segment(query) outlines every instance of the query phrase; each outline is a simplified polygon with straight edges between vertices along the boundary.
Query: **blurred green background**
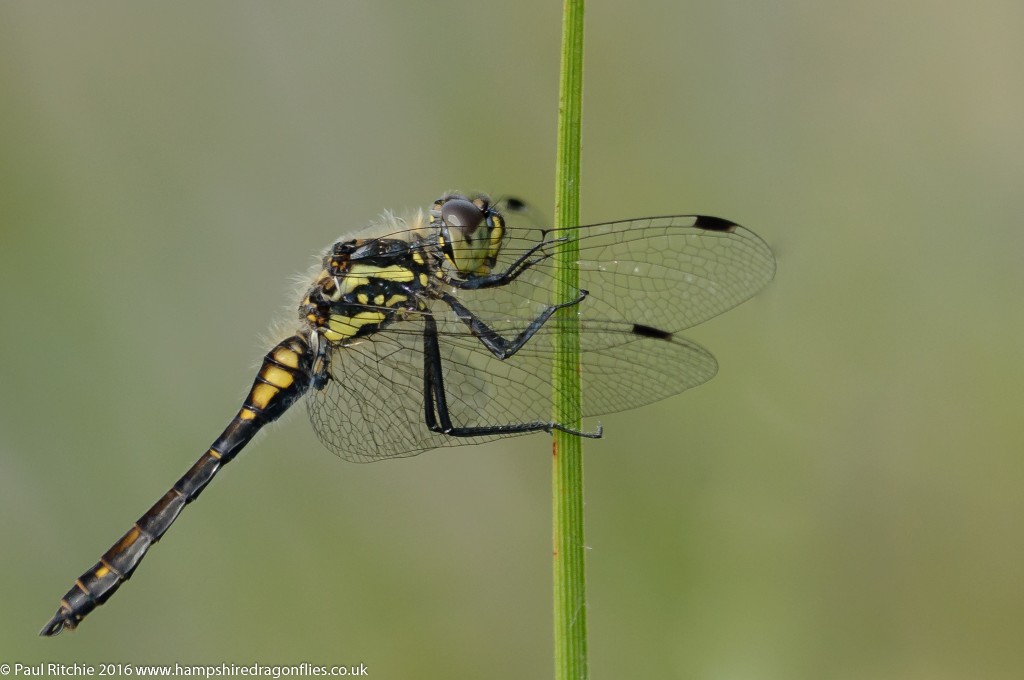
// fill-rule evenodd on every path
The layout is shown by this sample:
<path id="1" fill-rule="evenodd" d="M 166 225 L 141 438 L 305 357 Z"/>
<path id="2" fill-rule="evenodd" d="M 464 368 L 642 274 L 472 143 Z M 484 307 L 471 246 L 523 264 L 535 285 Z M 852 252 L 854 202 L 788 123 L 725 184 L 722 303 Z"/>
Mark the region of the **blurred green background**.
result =
<path id="1" fill-rule="evenodd" d="M 69 585 L 208 447 L 244 397 L 274 319 L 289 318 L 295 303 L 293 278 L 320 248 L 387 209 L 426 205 L 447 188 L 521 195 L 551 212 L 561 4 L 553 2 L 56 3 L 35 1 L 0 4 L 0 305 L 4 327 L 0 385 L 0 662 L 359 664 L 379 678 L 541 678 L 551 676 L 550 443 L 540 436 L 361 467 L 323 451 L 300 411 L 249 448 L 184 516 L 125 588 L 76 632 L 48 641 L 36 636 Z M 587 17 L 583 175 L 584 221 L 676 212 L 718 213 L 752 228 L 774 245 L 779 275 L 762 296 L 689 335 L 714 351 L 723 368 L 709 385 L 648 408 L 605 418 L 606 438 L 586 448 L 591 664 L 594 678 L 1020 678 L 1024 672 L 1022 344 L 1024 125 L 1024 6 L 1020 2 L 591 2 Z"/>

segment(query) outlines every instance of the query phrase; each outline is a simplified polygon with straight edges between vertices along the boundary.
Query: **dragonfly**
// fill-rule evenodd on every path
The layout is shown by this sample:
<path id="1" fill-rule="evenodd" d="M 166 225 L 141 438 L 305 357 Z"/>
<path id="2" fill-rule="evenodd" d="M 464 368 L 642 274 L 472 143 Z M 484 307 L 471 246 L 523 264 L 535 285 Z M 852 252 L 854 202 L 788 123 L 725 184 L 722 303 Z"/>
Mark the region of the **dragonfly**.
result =
<path id="1" fill-rule="evenodd" d="M 718 366 L 710 352 L 678 334 L 739 304 L 761 290 L 774 276 L 775 261 L 770 247 L 753 232 L 727 219 L 702 215 L 668 215 L 590 224 L 556 231 L 537 226 L 523 201 L 449 193 L 408 217 L 388 213 L 366 228 L 339 239 L 321 254 L 299 304 L 295 332 L 274 345 L 265 356 L 243 405 L 220 435 L 183 476 L 70 588 L 40 635 L 51 636 L 75 627 L 131 577 L 144 557 L 180 514 L 262 429 L 304 398 L 312 427 L 326 448 L 349 462 L 368 462 L 411 456 L 433 448 L 478 443 L 505 437 L 558 430 L 584 437 L 601 437 L 601 426 L 585 431 L 552 420 L 552 367 L 558 359 L 554 339 L 569 318 L 579 332 L 583 400 L 576 405 L 586 418 L 644 406 L 704 383 L 715 375 Z M 575 245 L 581 288 L 559 299 L 554 264 L 560 251 Z"/>

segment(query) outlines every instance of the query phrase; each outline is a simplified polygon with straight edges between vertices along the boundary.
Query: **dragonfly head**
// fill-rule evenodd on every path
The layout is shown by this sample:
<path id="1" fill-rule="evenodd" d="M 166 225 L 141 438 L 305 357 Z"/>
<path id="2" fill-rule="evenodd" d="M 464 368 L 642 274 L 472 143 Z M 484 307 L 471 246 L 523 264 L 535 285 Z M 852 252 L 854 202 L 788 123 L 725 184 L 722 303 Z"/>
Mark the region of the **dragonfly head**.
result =
<path id="1" fill-rule="evenodd" d="M 446 258 L 462 276 L 487 275 L 494 265 L 501 247 L 505 229 L 504 217 L 492 206 L 488 197 L 481 195 L 472 200 L 460 195 L 452 194 L 439 199 L 431 212 L 431 221 L 439 224 L 439 243 Z"/>

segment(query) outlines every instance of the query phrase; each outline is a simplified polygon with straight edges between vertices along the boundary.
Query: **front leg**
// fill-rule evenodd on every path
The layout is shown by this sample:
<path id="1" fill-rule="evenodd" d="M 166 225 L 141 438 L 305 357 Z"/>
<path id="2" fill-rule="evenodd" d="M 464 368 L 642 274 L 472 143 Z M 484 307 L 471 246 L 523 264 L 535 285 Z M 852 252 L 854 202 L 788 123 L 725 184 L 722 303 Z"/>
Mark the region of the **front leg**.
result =
<path id="1" fill-rule="evenodd" d="M 469 327 L 474 336 L 480 340 L 496 358 L 503 360 L 513 355 L 522 348 L 555 312 L 559 309 L 579 304 L 589 293 L 585 290 L 580 290 L 578 297 L 574 300 L 547 307 L 536 319 L 513 340 L 509 340 L 501 336 L 453 296 L 447 293 L 442 293 L 440 297 L 455 313 L 458 318 Z"/>
<path id="2" fill-rule="evenodd" d="M 509 284 L 529 268 L 549 257 L 547 254 L 533 257 L 535 253 L 547 246 L 567 241 L 567 238 L 563 237 L 539 242 L 528 250 L 507 268 L 501 272 L 472 277 L 467 279 L 452 279 L 449 283 L 456 288 L 473 290 Z"/>

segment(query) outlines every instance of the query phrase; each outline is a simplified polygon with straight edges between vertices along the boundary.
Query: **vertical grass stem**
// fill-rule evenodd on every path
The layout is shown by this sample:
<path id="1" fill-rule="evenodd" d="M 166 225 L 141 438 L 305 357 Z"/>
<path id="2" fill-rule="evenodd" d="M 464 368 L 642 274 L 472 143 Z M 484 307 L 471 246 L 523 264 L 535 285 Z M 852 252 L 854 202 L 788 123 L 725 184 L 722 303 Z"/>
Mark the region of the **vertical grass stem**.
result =
<path id="1" fill-rule="evenodd" d="M 582 439 L 557 430 L 553 436 L 553 559 L 555 674 L 556 680 L 582 680 L 588 677 L 583 499 Z M 584 1 L 564 0 L 556 163 L 556 230 L 579 224 L 579 189 L 580 167 Z M 556 357 L 553 370 L 554 420 L 576 430 L 581 428 L 580 351 L 577 308 L 569 307 L 559 310 L 559 331 L 556 341 Z M 579 286 L 576 243 L 571 241 L 559 251 L 556 296 L 558 302 L 575 298 Z"/>

